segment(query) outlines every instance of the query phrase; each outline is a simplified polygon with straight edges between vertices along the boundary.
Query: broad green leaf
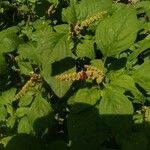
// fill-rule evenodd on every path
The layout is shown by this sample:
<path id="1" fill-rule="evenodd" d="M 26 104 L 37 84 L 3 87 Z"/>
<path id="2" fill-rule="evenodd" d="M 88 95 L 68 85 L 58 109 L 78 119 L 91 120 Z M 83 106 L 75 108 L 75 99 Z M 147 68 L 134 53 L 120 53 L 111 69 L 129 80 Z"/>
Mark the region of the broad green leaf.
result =
<path id="1" fill-rule="evenodd" d="M 146 0 L 147 1 L 143 1 L 135 4 L 134 7 L 135 8 L 138 10 L 138 9 L 142 9 L 146 11 L 150 11 L 150 1 Z"/>
<path id="2" fill-rule="evenodd" d="M 18 50 L 19 55 L 17 59 L 19 64 L 19 60 L 21 60 L 26 59 L 31 61 L 31 63 L 35 64 L 39 64 L 40 66 L 41 62 L 41 58 L 40 60 L 38 54 L 41 54 L 41 52 L 39 48 L 37 48 L 37 43 L 33 42 L 29 42 L 25 44 L 20 44 Z"/>
<path id="3" fill-rule="evenodd" d="M 112 5 L 111 12 L 113 13 L 125 8 L 126 6 L 126 4 L 122 3 L 113 3 Z"/>
<path id="4" fill-rule="evenodd" d="M 19 119 L 20 118 L 28 114 L 29 110 L 29 108 L 27 107 L 19 107 L 16 111 L 16 115 Z"/>
<path id="5" fill-rule="evenodd" d="M 133 94 L 134 98 L 134 100 L 132 101 L 137 102 L 144 102 L 145 98 L 144 97 L 136 87 L 135 84 L 135 82 L 131 76 L 124 74 L 122 75 L 116 76 L 114 80 L 112 80 L 110 84 L 111 84 L 111 86 L 115 88 L 116 87 L 122 88 L 124 91 L 125 93 L 125 91 L 129 91 Z"/>
<path id="6" fill-rule="evenodd" d="M 83 20 L 89 17 L 96 15 L 96 13 L 103 11 L 104 11 L 108 10 L 111 6 L 112 4 L 112 0 L 92 0 L 94 1 L 88 0 L 83 0 L 77 3 L 72 3 L 71 6 L 67 7 L 68 8 L 63 9 L 62 16 L 63 21 L 70 23 L 75 23 L 80 20 Z"/>
<path id="7" fill-rule="evenodd" d="M 11 140 L 14 136 L 15 135 L 11 136 L 8 136 L 1 139 L 1 145 L 2 143 L 5 148 L 9 142 L 10 140 L 11 142 Z"/>
<path id="8" fill-rule="evenodd" d="M 7 65 L 5 59 L 3 55 L 3 53 L 5 53 L 13 51 L 17 48 L 20 43 L 22 43 L 22 42 L 17 35 L 17 32 L 20 30 L 16 27 L 11 27 L 9 28 L 4 30 L 0 32 L 0 42 L 1 40 L 0 49 L 0 74 L 6 74 L 7 70 Z"/>
<path id="9" fill-rule="evenodd" d="M 53 37 L 52 27 L 46 24 L 45 27 L 41 27 L 41 29 L 38 25 L 37 26 L 38 22 L 37 20 L 37 25 L 36 23 L 32 26 L 36 26 L 34 27 L 38 29 L 37 30 L 29 35 L 31 40 L 27 43 L 23 44 L 20 44 L 18 50 L 19 55 L 19 59 L 26 59 L 32 61 L 32 63 L 41 65 L 42 62 L 45 58 L 45 52 L 48 57 L 51 51 L 51 47 L 54 42 L 52 39 Z M 42 23 L 45 24 L 45 23 L 46 22 Z M 26 31 L 25 29 L 24 33 Z M 42 24 L 41 22 L 40 24 Z"/>
<path id="10" fill-rule="evenodd" d="M 0 74 L 4 74 L 3 75 L 7 73 L 8 71 L 7 72 L 7 67 L 8 67 L 6 63 L 5 58 L 3 55 L 3 54 L 0 53 Z M 1 80 L 0 82 L 2 82 Z"/>
<path id="11" fill-rule="evenodd" d="M 149 76 L 150 72 L 150 59 L 146 59 L 148 60 L 144 60 L 146 61 L 141 65 L 134 71 L 133 72 L 133 77 L 136 83 L 137 83 L 148 92 L 150 91 L 150 83 L 149 85 L 150 78 L 150 74 Z"/>
<path id="12" fill-rule="evenodd" d="M 45 53 L 45 60 L 43 60 L 42 76 L 43 76 L 46 82 L 50 85 L 52 89 L 58 97 L 63 97 L 69 89 L 72 83 L 73 82 L 59 81 L 57 78 L 56 80 L 56 75 L 58 75 L 62 73 L 66 73 L 70 71 L 75 71 L 74 65 L 75 67 L 75 62 L 73 58 L 71 57 L 73 56 L 71 51 L 69 48 L 69 42 L 67 39 L 68 35 L 65 35 L 68 33 L 55 33 L 54 35 L 53 33 L 53 37 L 51 40 L 52 43 L 51 50 L 50 54 Z"/>
<path id="13" fill-rule="evenodd" d="M 50 43 L 51 45 L 51 40 L 50 42 L 51 37 L 51 33 L 53 33 L 52 27 L 51 26 L 47 26 L 47 27 L 39 29 L 38 29 L 34 32 L 32 33 L 31 38 L 32 41 L 36 41 L 38 44 L 39 45 L 44 46 L 44 45 L 41 44 L 45 44 L 46 47 L 47 45 L 48 47 Z"/>
<path id="14" fill-rule="evenodd" d="M 80 113 L 79 112 L 84 110 L 90 107 L 95 105 L 98 101 L 99 99 L 100 101 L 101 91 L 95 88 L 82 88 L 84 89 L 79 89 L 76 94 L 72 97 L 71 96 L 70 101 L 69 103 L 73 105 L 72 110 L 72 112 L 76 113 Z M 75 104 L 75 108 L 74 106 Z"/>
<path id="15" fill-rule="evenodd" d="M 88 17 L 93 16 L 97 13 L 99 12 L 108 10 L 111 6 L 112 4 L 112 0 L 92 0 L 94 1 L 88 0 L 83 0 L 79 2 L 80 3 L 76 5 L 76 13 L 78 20 L 82 20 Z"/>
<path id="16" fill-rule="evenodd" d="M 24 35 L 30 40 L 31 40 L 33 32 L 33 27 L 31 26 L 23 26 L 21 32 L 21 36 L 25 36 Z"/>
<path id="17" fill-rule="evenodd" d="M 54 28 L 59 33 L 55 33 L 50 31 L 39 30 L 33 34 L 32 39 L 32 40 L 36 42 L 31 42 L 27 44 L 21 45 L 19 49 L 19 52 L 22 58 L 27 58 L 35 63 L 40 65 L 42 69 L 41 73 L 46 82 L 49 84 L 57 96 L 62 97 L 67 92 L 70 87 L 72 83 L 60 81 L 55 78 L 55 76 L 68 70 L 73 68 L 75 66 L 74 61 L 72 57 L 72 53 L 70 49 L 69 50 L 69 45 L 68 36 L 69 28 L 68 26 L 64 24 L 65 25 L 59 25 Z"/>
<path id="18" fill-rule="evenodd" d="M 27 116 L 30 124 L 31 124 L 32 127 L 35 134 L 39 137 L 45 136 L 44 135 L 46 131 L 50 128 L 52 128 L 54 117 L 52 108 L 50 103 L 48 103 L 46 99 L 44 99 L 41 95 L 37 95 L 29 109 Z"/>
<path id="19" fill-rule="evenodd" d="M 7 116 L 7 111 L 5 107 L 0 105 L 0 121 L 5 121 L 5 120 Z"/>
<path id="20" fill-rule="evenodd" d="M 28 119 L 27 116 L 23 116 L 25 117 L 21 118 L 18 126 L 18 133 L 21 134 L 19 133 L 24 133 L 28 134 L 32 132 L 31 131 L 32 129 Z"/>
<path id="21" fill-rule="evenodd" d="M 102 99 L 100 103 L 99 110 L 101 115 L 124 115 L 133 114 L 133 108 L 132 104 L 124 94 L 123 96 L 122 90 L 120 90 L 119 86 L 118 88 L 111 86 L 107 86 L 104 90 L 102 95 Z"/>
<path id="22" fill-rule="evenodd" d="M 70 28 L 68 24 L 60 24 L 62 25 L 58 25 L 54 26 L 54 30 L 58 33 L 64 33 L 66 36 L 68 34 L 69 28 Z"/>
<path id="23" fill-rule="evenodd" d="M 14 115 L 14 109 L 12 104 L 13 103 L 9 104 L 6 106 L 7 111 L 11 117 L 12 116 Z"/>
<path id="24" fill-rule="evenodd" d="M 72 5 L 68 7 L 63 9 L 62 14 L 62 20 L 65 22 L 72 23 L 76 23 L 77 21 L 76 11 L 75 6 L 73 3 Z"/>
<path id="25" fill-rule="evenodd" d="M 85 40 L 83 41 L 81 42 L 83 43 L 79 43 L 77 47 L 76 52 L 77 57 L 87 57 L 91 59 L 94 59 L 95 58 L 94 43 L 92 40 Z"/>
<path id="26" fill-rule="evenodd" d="M 20 98 L 19 102 L 19 106 L 21 106 L 21 107 L 30 105 L 33 99 L 33 93 L 30 91 L 28 91 L 25 95 Z"/>
<path id="27" fill-rule="evenodd" d="M 31 41 L 25 44 L 21 44 L 19 47 L 18 52 L 20 55 L 20 59 L 24 58 L 25 59 L 30 60 L 32 63 L 41 65 L 43 60 L 45 60 L 45 56 L 50 56 L 52 45 L 54 44 L 53 35 L 55 33 L 50 32 L 52 31 L 44 30 L 38 30 L 38 31 L 33 33 L 31 39 L 32 37 L 32 43 Z"/>
<path id="28" fill-rule="evenodd" d="M 37 20 L 33 22 L 33 27 L 37 30 L 50 30 L 50 28 L 52 32 L 52 29 L 50 25 L 49 24 L 50 22 L 46 20 L 38 19 Z"/>
<path id="29" fill-rule="evenodd" d="M 22 44 L 22 42 L 17 35 L 17 33 L 19 30 L 19 28 L 17 27 L 13 27 L 9 28 L 0 32 L 0 42 L 1 40 L 0 49 L 0 53 L 5 52 L 5 53 L 8 52 L 12 51 L 16 49 L 21 42 Z"/>
<path id="30" fill-rule="evenodd" d="M 136 38 L 138 29 L 138 22 L 135 11 L 129 8 L 125 8 L 116 12 L 115 14 L 101 22 L 97 28 L 96 33 L 96 42 L 98 46 L 102 52 L 104 56 L 109 57 L 107 56 L 112 56 L 120 53 L 129 48 L 134 42 Z M 132 27 L 131 25 L 132 23 Z"/>
<path id="31" fill-rule="evenodd" d="M 137 43 L 136 43 L 135 47 L 136 47 L 133 52 L 129 55 L 128 60 L 129 61 L 135 60 L 138 56 L 139 54 L 146 50 L 150 48 L 150 39 L 146 39 L 145 37 L 145 39 Z"/>
<path id="32" fill-rule="evenodd" d="M 2 95 L 0 95 L 0 104 L 2 105 L 6 105 L 11 104 L 11 103 L 14 99 L 14 97 L 16 93 L 16 89 L 14 88 L 12 88 L 2 93 Z"/>
<path id="33" fill-rule="evenodd" d="M 132 122 L 133 106 L 131 102 L 128 99 L 123 93 L 121 89 L 116 87 L 110 86 L 110 85 L 106 87 L 105 88 L 102 94 L 102 99 L 100 102 L 99 107 L 99 111 L 100 115 L 105 122 L 112 130 L 116 132 L 120 132 L 120 134 L 126 134 L 129 132 L 130 132 L 132 126 Z"/>
<path id="34" fill-rule="evenodd" d="M 94 60 L 90 60 L 92 61 L 90 62 L 92 66 L 93 66 L 103 71 L 104 72 L 106 72 L 106 69 L 104 67 L 104 62 L 102 60 L 98 59 L 92 59 Z"/>
<path id="35" fill-rule="evenodd" d="M 13 128 L 16 122 L 16 116 L 14 115 L 15 116 L 10 116 L 7 120 L 7 128 L 8 126 L 11 130 Z"/>
<path id="36" fill-rule="evenodd" d="M 30 75 L 31 73 L 32 71 L 33 73 L 33 70 L 31 62 L 23 60 L 24 59 L 20 59 L 20 57 L 16 57 L 16 61 L 19 63 L 17 63 L 20 70 L 20 73 L 26 75 Z"/>
<path id="37" fill-rule="evenodd" d="M 42 117 L 44 117 L 48 115 L 52 112 L 52 109 L 50 103 L 47 102 L 46 99 L 42 98 L 42 97 L 41 95 L 37 95 L 32 104 L 31 107 L 30 107 L 27 115 L 30 123 L 33 124 L 35 121 L 36 120 Z"/>

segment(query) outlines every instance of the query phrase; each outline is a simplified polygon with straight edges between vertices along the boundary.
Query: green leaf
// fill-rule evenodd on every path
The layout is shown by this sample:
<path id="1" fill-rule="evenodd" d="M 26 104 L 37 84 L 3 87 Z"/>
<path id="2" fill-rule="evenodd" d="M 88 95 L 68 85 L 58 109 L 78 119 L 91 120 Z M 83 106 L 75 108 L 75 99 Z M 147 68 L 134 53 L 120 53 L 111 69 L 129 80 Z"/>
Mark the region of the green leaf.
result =
<path id="1" fill-rule="evenodd" d="M 31 73 L 32 71 L 33 73 L 33 70 L 31 62 L 20 59 L 20 57 L 16 57 L 16 61 L 19 63 L 17 63 L 20 70 L 20 73 L 26 75 L 30 75 Z"/>
<path id="2" fill-rule="evenodd" d="M 7 68 L 8 67 L 6 61 L 5 60 L 5 56 L 4 58 L 3 54 L 0 53 L 0 74 L 4 74 L 3 75 L 7 73 L 8 73 Z M 2 82 L 1 80 L 0 82 Z"/>
<path id="3" fill-rule="evenodd" d="M 2 105 L 6 105 L 11 104 L 11 103 L 14 99 L 14 97 L 16 93 L 16 89 L 14 88 L 12 88 L 2 93 L 2 95 L 0 97 L 0 104 Z"/>
<path id="4" fill-rule="evenodd" d="M 0 106 L 0 121 L 5 121 L 5 120 L 7 116 L 7 111 L 5 107 L 4 106 Z"/>
<path id="5" fill-rule="evenodd" d="M 78 57 L 87 57 L 91 59 L 94 59 L 95 58 L 94 43 L 92 40 L 85 40 L 81 43 L 80 43 L 77 45 L 76 54 Z"/>
<path id="6" fill-rule="evenodd" d="M 42 27 L 34 32 L 30 35 L 31 40 L 27 43 L 23 44 L 20 44 L 18 50 L 19 55 L 19 59 L 23 60 L 21 59 L 23 58 L 31 61 L 32 63 L 41 65 L 43 60 L 45 60 L 45 54 L 48 57 L 51 51 L 52 46 L 54 43 L 53 37 L 54 33 L 52 32 L 52 28 L 51 26 L 44 27 Z"/>
<path id="7" fill-rule="evenodd" d="M 135 44 L 135 48 L 136 47 L 133 52 L 129 55 L 128 60 L 129 61 L 131 61 L 137 59 L 139 54 L 146 50 L 150 48 L 150 39 L 145 38 L 145 39 Z"/>
<path id="8" fill-rule="evenodd" d="M 16 116 L 20 118 L 28 114 L 29 110 L 29 108 L 27 107 L 19 107 L 16 111 Z"/>
<path id="9" fill-rule="evenodd" d="M 150 59 L 146 59 L 148 60 L 144 60 L 146 61 L 136 69 L 133 73 L 133 77 L 136 83 L 137 83 L 148 92 L 150 91 L 150 83 L 149 85 L 150 78 L 150 74 L 149 76 L 150 72 L 150 66 L 149 68 L 150 64 Z"/>
<path id="10" fill-rule="evenodd" d="M 100 114 L 107 115 L 124 115 L 133 114 L 133 108 L 132 104 L 125 95 L 124 96 L 120 89 L 121 88 L 113 88 L 113 86 L 107 86 L 103 92 L 102 97 L 102 101 L 101 99 L 99 110 L 100 108 Z"/>
<path id="11" fill-rule="evenodd" d="M 146 0 L 147 1 L 143 1 L 135 4 L 134 7 L 135 8 L 138 10 L 139 9 L 144 9 L 146 11 L 150 11 L 150 1 Z"/>
<path id="12" fill-rule="evenodd" d="M 134 100 L 132 101 L 137 102 L 144 102 L 145 99 L 141 92 L 136 88 L 134 79 L 130 76 L 125 74 L 122 75 L 116 76 L 114 80 L 110 81 L 112 82 L 110 83 L 112 87 L 117 87 L 122 88 L 124 92 L 126 91 L 130 91 L 133 95 L 134 96 Z"/>
<path id="13" fill-rule="evenodd" d="M 63 33 L 64 35 L 68 35 L 69 29 L 69 28 L 68 24 L 60 24 L 62 25 L 58 25 L 54 26 L 54 30 L 58 33 Z"/>
<path id="14" fill-rule="evenodd" d="M 1 139 L 1 145 L 2 143 L 5 148 L 6 146 L 9 142 L 10 140 L 11 142 L 11 139 L 15 136 L 8 136 Z"/>
<path id="15" fill-rule="evenodd" d="M 12 116 L 14 115 L 14 109 L 12 104 L 8 104 L 6 107 L 7 108 L 7 112 L 11 115 L 9 116 Z"/>
<path id="16" fill-rule="evenodd" d="M 0 49 L 0 53 L 5 52 L 5 53 L 8 52 L 12 51 L 16 49 L 21 42 L 22 44 L 22 42 L 17 35 L 17 33 L 19 30 L 19 28 L 17 27 L 11 27 L 7 29 L 0 32 L 0 42 L 1 40 Z"/>
<path id="17" fill-rule="evenodd" d="M 90 107 L 95 105 L 98 101 L 99 99 L 100 101 L 101 91 L 95 88 L 82 88 L 84 89 L 79 89 L 76 94 L 72 97 L 71 96 L 70 101 L 69 103 L 77 106 L 73 107 L 75 106 L 72 107 L 72 112 L 77 113 L 78 113 Z"/>
<path id="18" fill-rule="evenodd" d="M 43 99 L 41 95 L 37 95 L 32 104 L 31 107 L 30 107 L 27 115 L 30 123 L 33 124 L 35 121 L 36 120 L 42 117 L 49 115 L 52 111 L 52 109 L 50 103 L 48 103 L 44 98 Z"/>
<path id="19" fill-rule="evenodd" d="M 110 86 L 105 87 L 105 88 L 102 94 L 102 99 L 100 102 L 99 108 L 99 112 L 101 116 L 105 122 L 109 127 L 117 132 L 119 132 L 125 134 L 131 130 L 132 122 L 133 106 L 132 104 L 125 95 L 124 96 L 122 90 L 118 87 L 119 88 L 115 87 L 108 85 Z"/>
<path id="20" fill-rule="evenodd" d="M 27 116 L 25 116 L 22 118 L 21 119 L 18 126 L 18 133 L 24 133 L 28 134 L 32 132 L 31 131 L 32 129 L 28 119 Z"/>
<path id="21" fill-rule="evenodd" d="M 92 0 L 94 1 L 88 0 L 83 0 L 79 2 L 80 3 L 76 5 L 76 13 L 78 20 L 82 20 L 86 18 L 94 15 L 99 12 L 108 10 L 111 6 L 112 4 L 112 0 Z"/>
<path id="22" fill-rule="evenodd" d="M 18 30 L 19 31 L 18 27 L 14 27 L 16 26 L 12 27 L 11 27 L 4 30 L 0 32 L 0 42 L 1 40 L 0 49 L 0 74 L 6 74 L 7 72 L 7 64 L 5 60 L 5 57 L 2 55 L 5 53 L 13 51 L 17 48 L 20 43 L 22 43 L 22 42 L 17 35 Z"/>
<path id="23" fill-rule="evenodd" d="M 69 34 L 65 32 L 66 33 L 57 33 L 53 34 L 53 38 L 51 40 L 52 44 L 51 51 L 49 54 L 45 53 L 45 60 L 43 60 L 43 66 L 42 75 L 47 83 L 50 85 L 52 89 L 58 97 L 63 97 L 69 89 L 72 83 L 73 82 L 59 81 L 57 78 L 56 80 L 56 75 L 58 75 L 62 73 L 67 73 L 71 71 L 75 71 L 74 65 L 75 67 L 75 62 L 72 56 L 74 56 L 69 48 L 69 42 L 67 39 L 68 36 L 65 34 Z"/>
<path id="24" fill-rule="evenodd" d="M 37 30 L 42 30 L 46 31 L 47 30 L 51 30 L 52 32 L 52 27 L 48 24 L 51 23 L 47 20 L 37 19 L 37 20 L 33 22 L 33 27 Z"/>
<path id="25" fill-rule="evenodd" d="M 103 11 L 104 11 L 108 10 L 111 6 L 112 4 L 112 0 L 92 0 L 94 1 L 88 0 L 83 0 L 77 3 L 72 3 L 71 6 L 67 7 L 68 8 L 63 9 L 62 16 L 63 21 L 70 23 L 75 23 L 80 20 L 83 20 L 89 17 L 96 15 L 96 13 Z"/>
<path id="26" fill-rule="evenodd" d="M 76 23 L 77 22 L 77 18 L 76 13 L 75 5 L 72 5 L 68 7 L 63 9 L 62 14 L 62 20 L 65 22 L 72 23 Z"/>
<path id="27" fill-rule="evenodd" d="M 138 22 L 135 11 L 129 8 L 125 8 L 116 12 L 115 14 L 101 22 L 97 28 L 96 33 L 96 42 L 98 46 L 101 50 L 104 56 L 109 57 L 107 56 L 112 56 L 120 53 L 129 48 L 134 42 L 136 38 L 138 29 Z M 132 23 L 132 27 L 131 25 Z"/>
<path id="28" fill-rule="evenodd" d="M 16 121 L 16 116 L 10 116 L 7 120 L 7 128 L 8 126 L 11 130 L 14 126 Z"/>
<path id="29" fill-rule="evenodd" d="M 59 25 L 54 28 L 57 32 L 56 33 L 49 31 L 38 30 L 32 37 L 32 41 L 33 40 L 37 42 L 31 42 L 27 44 L 24 44 L 19 47 L 19 51 L 20 57 L 29 59 L 30 60 L 34 63 L 39 65 L 42 68 L 41 73 L 46 82 L 50 85 L 55 94 L 60 97 L 63 97 L 64 95 L 69 89 L 72 83 L 68 82 L 67 83 L 56 79 L 55 76 L 71 69 L 75 66 L 74 59 L 72 58 L 73 54 L 69 48 L 69 43 L 70 41 L 68 40 L 69 26 L 64 24 L 63 25 Z"/>
<path id="30" fill-rule="evenodd" d="M 33 93 L 30 91 L 28 91 L 25 95 L 20 98 L 19 102 L 19 106 L 21 106 L 21 107 L 30 105 L 33 99 Z"/>
<path id="31" fill-rule="evenodd" d="M 103 71 L 104 72 L 106 72 L 106 70 L 104 66 L 104 62 L 100 59 L 92 59 L 94 60 L 90 60 L 92 61 L 90 62 L 92 66 L 93 66 Z"/>

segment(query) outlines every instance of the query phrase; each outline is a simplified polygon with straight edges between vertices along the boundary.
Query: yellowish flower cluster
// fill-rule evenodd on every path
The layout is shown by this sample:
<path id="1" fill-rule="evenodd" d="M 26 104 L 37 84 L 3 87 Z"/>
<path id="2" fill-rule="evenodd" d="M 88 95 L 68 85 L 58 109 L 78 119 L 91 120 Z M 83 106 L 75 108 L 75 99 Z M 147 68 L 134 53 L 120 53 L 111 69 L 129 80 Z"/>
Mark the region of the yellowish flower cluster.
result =
<path id="1" fill-rule="evenodd" d="M 150 107 L 144 106 L 142 111 L 144 112 L 144 117 L 145 123 L 146 123 L 150 124 Z"/>
<path id="2" fill-rule="evenodd" d="M 83 29 L 87 28 L 93 23 L 96 21 L 98 21 L 102 19 L 103 19 L 103 18 L 107 13 L 107 11 L 103 11 L 96 14 L 96 15 L 89 18 L 81 22 L 81 24 L 77 23 L 74 28 L 74 33 L 75 35 L 79 35 Z"/>
<path id="3" fill-rule="evenodd" d="M 56 79 L 63 81 L 71 81 L 80 80 L 80 72 L 77 73 L 75 72 L 67 74 L 61 74 L 56 76 Z"/>
<path id="4" fill-rule="evenodd" d="M 20 99 L 23 95 L 24 96 L 27 91 L 29 91 L 30 88 L 33 87 L 38 83 L 42 81 L 41 76 L 38 74 L 33 74 L 31 78 L 30 77 L 30 81 L 29 79 L 26 83 L 19 92 L 19 93 L 16 94 L 14 100 Z"/>
<path id="5" fill-rule="evenodd" d="M 86 71 L 86 73 L 88 77 L 88 79 L 92 80 L 96 80 L 97 84 L 100 84 L 102 81 L 104 77 L 104 75 L 103 71 L 95 67 L 89 65 L 85 65 Z"/>
<path id="6" fill-rule="evenodd" d="M 69 81 L 84 80 L 88 79 L 92 80 L 96 80 L 97 84 L 100 84 L 102 81 L 104 77 L 103 71 L 93 66 L 87 65 L 85 65 L 85 69 L 87 70 L 83 71 L 83 70 L 81 71 L 76 73 L 76 72 L 71 73 L 67 74 L 61 74 L 56 76 L 56 79 L 63 81 Z"/>

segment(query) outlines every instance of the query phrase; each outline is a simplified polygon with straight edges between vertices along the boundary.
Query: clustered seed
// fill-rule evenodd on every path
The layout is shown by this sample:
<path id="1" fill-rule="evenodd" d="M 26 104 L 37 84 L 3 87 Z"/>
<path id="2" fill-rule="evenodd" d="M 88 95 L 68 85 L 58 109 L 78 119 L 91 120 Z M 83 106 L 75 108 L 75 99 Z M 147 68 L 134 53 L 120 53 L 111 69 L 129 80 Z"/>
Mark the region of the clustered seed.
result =
<path id="1" fill-rule="evenodd" d="M 71 31 L 71 36 L 74 35 L 79 35 L 83 29 L 88 28 L 93 22 L 101 20 L 107 13 L 107 11 L 103 11 L 96 14 L 96 15 L 89 18 L 85 20 L 80 23 L 77 23 L 74 28 L 74 32 Z"/>
<path id="2" fill-rule="evenodd" d="M 82 72 L 75 73 L 77 72 L 72 72 L 74 73 L 65 74 L 61 74 L 56 76 L 56 79 L 63 81 L 71 81 L 80 80 L 80 73 Z"/>
<path id="3" fill-rule="evenodd" d="M 144 118 L 145 122 L 149 124 L 150 122 L 150 107 L 144 106 L 142 110 L 144 113 Z"/>
<path id="4" fill-rule="evenodd" d="M 86 70 L 84 72 L 83 70 L 79 72 L 75 72 L 67 74 L 64 73 L 56 76 L 56 79 L 63 81 L 74 81 L 90 79 L 91 80 L 96 80 L 97 84 L 100 84 L 102 81 L 104 77 L 103 71 L 93 66 L 87 65 L 84 66 Z"/>
<path id="5" fill-rule="evenodd" d="M 102 81 L 104 77 L 104 75 L 103 71 L 95 67 L 89 65 L 85 65 L 86 70 L 87 68 L 86 73 L 88 77 L 88 79 L 95 80 L 96 80 L 96 81 L 99 85 Z"/>
<path id="6" fill-rule="evenodd" d="M 35 86 L 37 83 L 41 82 L 42 78 L 41 80 L 41 75 L 37 74 L 33 74 L 31 78 L 30 77 L 30 81 L 29 79 L 26 83 L 19 92 L 19 93 L 16 94 L 14 100 L 20 99 L 23 95 L 24 96 L 27 91 L 29 91 L 30 88 Z"/>

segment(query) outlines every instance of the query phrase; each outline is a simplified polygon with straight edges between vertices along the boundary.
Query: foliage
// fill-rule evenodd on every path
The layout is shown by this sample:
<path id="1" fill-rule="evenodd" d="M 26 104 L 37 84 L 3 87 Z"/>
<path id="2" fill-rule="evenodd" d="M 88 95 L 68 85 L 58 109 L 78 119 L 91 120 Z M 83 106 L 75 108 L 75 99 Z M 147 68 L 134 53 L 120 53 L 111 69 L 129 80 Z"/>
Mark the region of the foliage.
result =
<path id="1" fill-rule="evenodd" d="M 82 150 L 112 150 L 130 150 L 134 149 L 139 150 L 146 150 L 150 149 L 150 83 L 150 25 L 150 0 L 125 1 L 99 0 L 0 0 L 0 101 L 0 149 L 13 150 Z"/>

